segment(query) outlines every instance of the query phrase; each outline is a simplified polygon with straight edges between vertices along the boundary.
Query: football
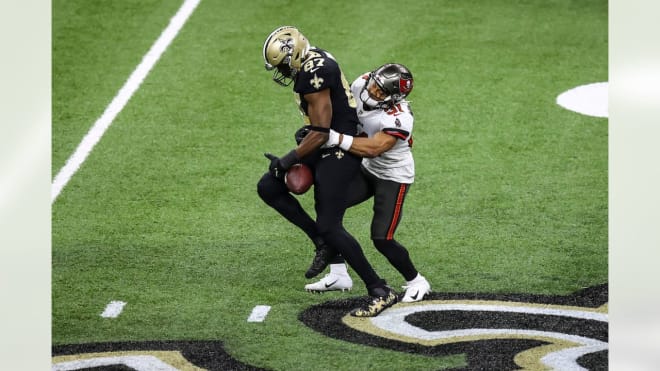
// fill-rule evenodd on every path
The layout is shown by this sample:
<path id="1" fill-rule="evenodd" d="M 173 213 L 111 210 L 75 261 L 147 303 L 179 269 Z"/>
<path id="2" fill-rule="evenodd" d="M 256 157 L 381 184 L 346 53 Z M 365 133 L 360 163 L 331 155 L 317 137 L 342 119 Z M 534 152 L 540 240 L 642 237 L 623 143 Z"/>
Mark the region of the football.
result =
<path id="1" fill-rule="evenodd" d="M 308 191 L 313 184 L 313 175 L 310 168 L 307 165 L 299 163 L 292 166 L 285 174 L 284 181 L 289 191 L 295 194 L 303 194 Z"/>

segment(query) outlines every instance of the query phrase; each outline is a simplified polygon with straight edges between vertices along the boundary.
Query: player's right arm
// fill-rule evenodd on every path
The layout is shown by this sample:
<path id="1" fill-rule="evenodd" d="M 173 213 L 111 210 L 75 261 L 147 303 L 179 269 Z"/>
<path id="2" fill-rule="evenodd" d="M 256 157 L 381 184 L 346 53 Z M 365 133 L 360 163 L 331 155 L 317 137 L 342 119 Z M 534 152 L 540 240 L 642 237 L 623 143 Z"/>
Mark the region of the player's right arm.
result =
<path id="1" fill-rule="evenodd" d="M 376 157 L 389 150 L 395 145 L 397 138 L 381 131 L 377 133 L 372 137 L 354 137 L 348 151 L 359 156 L 372 158 Z M 339 143 L 340 149 L 344 138 L 344 134 L 340 134 Z"/>
<path id="2" fill-rule="evenodd" d="M 371 137 L 354 137 L 349 135 L 337 133 L 333 129 L 329 134 L 326 146 L 338 146 L 342 149 L 363 157 L 367 157 L 371 158 L 376 157 L 389 150 L 396 144 L 397 140 L 408 141 L 411 134 L 413 119 L 411 114 L 404 112 L 398 107 L 385 112 L 388 114 L 381 118 L 380 126 L 381 130 L 377 132 Z"/>

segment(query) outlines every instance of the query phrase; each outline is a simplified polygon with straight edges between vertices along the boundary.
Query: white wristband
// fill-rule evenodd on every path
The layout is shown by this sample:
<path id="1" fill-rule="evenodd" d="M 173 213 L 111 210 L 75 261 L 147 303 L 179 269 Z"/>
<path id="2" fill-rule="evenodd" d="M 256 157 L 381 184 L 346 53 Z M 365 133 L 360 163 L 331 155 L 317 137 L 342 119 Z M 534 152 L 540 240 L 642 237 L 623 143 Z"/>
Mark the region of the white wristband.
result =
<path id="1" fill-rule="evenodd" d="M 333 147 L 337 146 L 339 142 L 340 133 L 337 132 L 332 129 L 330 129 L 328 139 L 326 142 L 322 147 L 322 148 L 326 148 Z"/>
<path id="2" fill-rule="evenodd" d="M 352 144 L 354 137 L 346 134 L 343 134 L 343 138 L 341 143 L 339 145 L 340 148 L 346 151 L 348 151 L 350 148 Z"/>

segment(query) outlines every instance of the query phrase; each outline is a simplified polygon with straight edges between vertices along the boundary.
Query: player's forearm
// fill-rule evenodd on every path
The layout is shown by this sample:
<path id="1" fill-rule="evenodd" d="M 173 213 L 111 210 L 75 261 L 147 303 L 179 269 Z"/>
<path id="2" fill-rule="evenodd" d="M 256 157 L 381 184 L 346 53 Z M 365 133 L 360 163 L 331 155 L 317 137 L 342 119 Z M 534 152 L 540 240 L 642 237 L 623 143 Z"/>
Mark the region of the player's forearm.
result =
<path id="1" fill-rule="evenodd" d="M 346 149 L 350 152 L 359 156 L 372 158 L 380 155 L 390 149 L 396 141 L 396 139 L 386 134 L 378 133 L 373 137 L 368 138 L 366 137 L 352 137 L 342 134 L 339 137 L 339 144 L 340 148 Z M 350 143 L 346 142 L 348 139 Z"/>
<path id="2" fill-rule="evenodd" d="M 354 137 L 352 143 L 347 151 L 362 157 L 367 157 L 371 158 L 380 155 L 383 151 L 381 150 L 379 145 L 369 138 Z M 344 141 L 345 137 L 342 133 L 340 136 L 340 144 Z"/>
<path id="3" fill-rule="evenodd" d="M 302 158 L 317 150 L 318 148 L 326 142 L 328 138 L 328 134 L 327 132 L 311 130 L 305 137 L 296 149 L 296 152 L 299 158 Z"/>

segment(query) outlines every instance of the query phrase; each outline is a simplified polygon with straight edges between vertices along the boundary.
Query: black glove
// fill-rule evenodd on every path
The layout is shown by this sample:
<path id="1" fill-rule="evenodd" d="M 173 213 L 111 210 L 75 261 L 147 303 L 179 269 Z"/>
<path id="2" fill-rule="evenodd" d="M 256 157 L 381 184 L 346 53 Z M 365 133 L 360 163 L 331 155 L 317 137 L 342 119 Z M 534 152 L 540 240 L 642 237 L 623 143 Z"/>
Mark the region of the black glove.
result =
<path id="1" fill-rule="evenodd" d="M 294 136 L 297 144 L 299 145 L 305 137 L 310 131 L 310 125 L 306 125 L 300 128 L 296 131 Z"/>
<path id="2" fill-rule="evenodd" d="M 269 171 L 271 175 L 280 180 L 283 180 L 285 175 L 286 171 L 282 166 L 279 158 L 269 153 L 265 153 L 264 156 L 270 160 Z"/>
<path id="3" fill-rule="evenodd" d="M 265 153 L 264 156 L 270 160 L 269 171 L 274 177 L 278 179 L 283 180 L 286 172 L 291 166 L 299 161 L 295 149 L 280 158 L 279 158 L 269 153 Z"/>

